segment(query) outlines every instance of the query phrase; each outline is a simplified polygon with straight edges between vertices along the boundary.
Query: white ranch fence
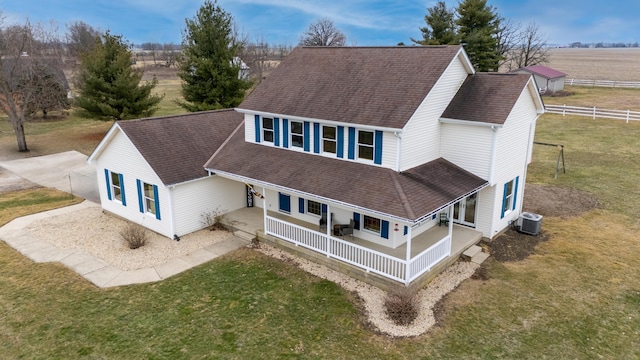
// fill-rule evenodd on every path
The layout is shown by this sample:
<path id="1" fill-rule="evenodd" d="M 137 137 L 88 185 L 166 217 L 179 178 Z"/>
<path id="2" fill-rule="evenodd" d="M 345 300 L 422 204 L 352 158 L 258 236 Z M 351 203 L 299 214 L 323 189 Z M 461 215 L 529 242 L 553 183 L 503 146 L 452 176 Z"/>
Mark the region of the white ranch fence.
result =
<path id="1" fill-rule="evenodd" d="M 268 216 L 266 220 L 266 234 L 276 236 L 295 244 L 326 255 L 328 257 L 334 258 L 364 269 L 368 272 L 372 272 L 391 279 L 407 284 L 429 270 L 440 261 L 450 255 L 451 249 L 451 238 L 447 236 L 418 255 L 408 261 L 391 256 L 312 230 Z"/>
<path id="2" fill-rule="evenodd" d="M 596 80 L 574 79 L 565 79 L 565 85 L 574 86 L 592 86 L 597 87 L 632 88 L 640 88 L 640 82 L 632 81 L 625 81 L 603 80 Z"/>
<path id="3" fill-rule="evenodd" d="M 562 105 L 545 105 L 545 112 L 549 113 L 560 114 L 564 116 L 569 115 L 575 115 L 592 117 L 592 119 L 601 118 L 606 118 L 624 120 L 628 123 L 630 121 L 640 121 L 640 112 L 627 110 L 622 110 L 602 109 L 595 107 L 581 107 Z"/>

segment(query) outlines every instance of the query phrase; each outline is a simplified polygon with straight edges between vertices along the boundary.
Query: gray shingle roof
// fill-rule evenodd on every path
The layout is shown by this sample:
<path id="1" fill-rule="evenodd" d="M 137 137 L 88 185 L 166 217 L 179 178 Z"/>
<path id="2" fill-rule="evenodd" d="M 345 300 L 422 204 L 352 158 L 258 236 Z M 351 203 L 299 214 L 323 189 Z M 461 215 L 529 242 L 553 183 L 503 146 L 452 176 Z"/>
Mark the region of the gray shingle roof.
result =
<path id="1" fill-rule="evenodd" d="M 166 117 L 119 121 L 118 125 L 140 152 L 165 185 L 175 184 L 203 177 L 208 175 L 202 166 L 216 150 L 220 147 L 233 131 L 237 127 L 243 122 L 243 115 L 233 110 L 225 110 L 202 112 Z"/>
<path id="2" fill-rule="evenodd" d="M 237 107 L 243 109 L 315 119 L 333 120 L 348 123 L 401 129 L 410 118 L 459 51 L 461 46 L 418 46 L 414 47 L 298 47 Z"/>
<path id="3" fill-rule="evenodd" d="M 229 173 L 266 183 L 273 184 L 387 214 L 404 219 L 416 220 L 471 192 L 487 184 L 484 180 L 464 170 L 441 158 L 401 173 L 389 169 L 283 149 L 245 142 L 243 132 L 237 132 L 230 140 L 205 166 L 207 169 Z"/>
<path id="4" fill-rule="evenodd" d="M 519 74 L 511 73 L 507 74 L 489 73 L 477 73 L 474 75 L 469 75 L 442 115 L 443 118 L 481 122 L 497 124 L 503 124 L 506 120 L 530 78 L 530 74 Z"/>

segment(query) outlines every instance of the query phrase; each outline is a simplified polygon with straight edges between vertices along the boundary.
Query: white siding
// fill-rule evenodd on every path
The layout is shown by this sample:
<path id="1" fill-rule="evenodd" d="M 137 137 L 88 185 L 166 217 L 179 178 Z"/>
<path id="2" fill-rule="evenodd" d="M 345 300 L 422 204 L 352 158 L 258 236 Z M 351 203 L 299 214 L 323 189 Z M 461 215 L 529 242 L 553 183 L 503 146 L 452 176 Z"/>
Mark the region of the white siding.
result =
<path id="1" fill-rule="evenodd" d="M 383 132 L 383 139 L 382 158 L 382 162 L 381 166 L 389 169 L 397 170 L 397 156 L 398 152 L 397 145 L 398 137 L 392 132 Z"/>
<path id="2" fill-rule="evenodd" d="M 478 193 L 478 207 L 475 220 L 476 222 L 476 230 L 481 231 L 483 236 L 489 238 L 493 237 L 497 231 L 494 231 L 493 227 L 494 217 L 494 209 L 497 209 L 498 213 L 498 220 L 499 218 L 499 212 L 501 204 L 501 196 L 500 199 L 500 204 L 496 204 L 496 190 L 497 186 L 491 186 L 483 189 Z M 499 191 L 501 195 L 503 191 Z"/>
<path id="3" fill-rule="evenodd" d="M 440 156 L 440 126 L 439 119 L 442 114 L 468 74 L 461 60 L 458 56 L 448 67 L 421 104 L 407 124 L 404 129 L 402 141 L 401 172 L 433 160 Z"/>
<path id="4" fill-rule="evenodd" d="M 441 130 L 441 147 L 440 156 L 481 178 L 488 180 L 491 164 L 491 156 L 493 140 L 493 130 L 487 127 L 483 127 L 458 124 L 443 123 Z"/>
<path id="5" fill-rule="evenodd" d="M 492 236 L 506 228 L 510 222 L 516 220 L 521 212 L 523 199 L 527 167 L 531 151 L 532 141 L 535 130 L 535 121 L 537 117 L 536 109 L 532 94 L 528 86 L 523 91 L 503 127 L 498 132 L 496 151 L 495 182 L 493 209 Z M 516 201 L 516 209 L 509 212 L 501 219 L 501 212 L 504 184 L 516 178 L 519 177 Z"/>
<path id="6" fill-rule="evenodd" d="M 178 185 L 169 189 L 172 191 L 174 216 L 175 220 L 175 233 L 180 236 L 202 229 L 204 225 L 202 222 L 202 214 L 219 210 L 224 213 L 237 210 L 246 206 L 246 188 L 243 183 L 234 181 L 216 176 L 212 176 L 183 184 Z"/>
<path id="7" fill-rule="evenodd" d="M 168 237 L 172 237 L 171 228 L 171 214 L 168 191 L 138 151 L 122 132 L 116 131 L 113 138 L 96 160 L 97 175 L 101 201 L 103 209 L 129 220 L 142 225 L 152 230 Z M 139 201 L 136 179 L 158 187 L 158 192 L 161 220 L 157 220 L 152 214 L 141 213 L 139 209 Z M 108 200 L 106 180 L 103 169 L 122 174 L 126 203 L 126 207 L 116 200 Z"/>
<path id="8" fill-rule="evenodd" d="M 245 141 L 253 143 L 255 143 L 255 116 L 252 114 L 244 114 Z"/>

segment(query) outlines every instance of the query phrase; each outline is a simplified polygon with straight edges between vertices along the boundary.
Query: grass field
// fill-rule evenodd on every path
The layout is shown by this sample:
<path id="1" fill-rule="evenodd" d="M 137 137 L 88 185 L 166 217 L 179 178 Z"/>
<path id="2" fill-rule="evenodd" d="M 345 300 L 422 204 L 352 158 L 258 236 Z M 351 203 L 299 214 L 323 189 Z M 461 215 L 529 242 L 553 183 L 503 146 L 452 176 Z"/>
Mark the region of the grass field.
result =
<path id="1" fill-rule="evenodd" d="M 568 96 L 543 96 L 544 104 L 564 105 L 586 107 L 591 107 L 595 106 L 599 108 L 606 109 L 640 111 L 640 88 L 636 89 L 613 88 L 597 87 L 571 86 L 565 86 L 565 90 L 572 94 Z"/>

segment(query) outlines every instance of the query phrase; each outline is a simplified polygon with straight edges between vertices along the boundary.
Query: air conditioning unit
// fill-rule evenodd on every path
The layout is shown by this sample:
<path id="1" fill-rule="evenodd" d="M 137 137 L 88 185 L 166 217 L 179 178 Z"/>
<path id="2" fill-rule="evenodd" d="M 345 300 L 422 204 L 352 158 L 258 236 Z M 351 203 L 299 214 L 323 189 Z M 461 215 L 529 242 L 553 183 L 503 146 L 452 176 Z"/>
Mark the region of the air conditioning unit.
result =
<path id="1" fill-rule="evenodd" d="M 542 220 L 542 215 L 527 212 L 523 212 L 518 219 L 517 224 L 520 232 L 531 235 L 536 235 L 540 232 L 541 228 Z"/>

